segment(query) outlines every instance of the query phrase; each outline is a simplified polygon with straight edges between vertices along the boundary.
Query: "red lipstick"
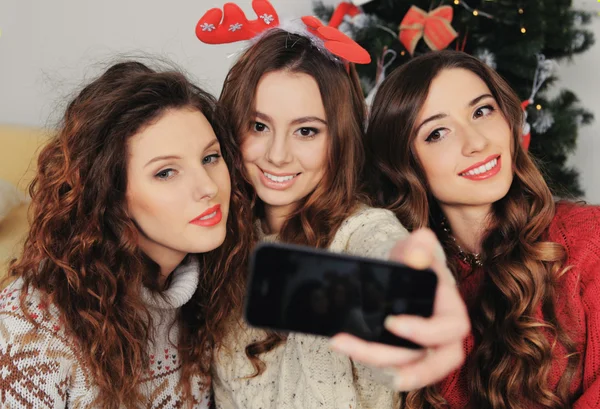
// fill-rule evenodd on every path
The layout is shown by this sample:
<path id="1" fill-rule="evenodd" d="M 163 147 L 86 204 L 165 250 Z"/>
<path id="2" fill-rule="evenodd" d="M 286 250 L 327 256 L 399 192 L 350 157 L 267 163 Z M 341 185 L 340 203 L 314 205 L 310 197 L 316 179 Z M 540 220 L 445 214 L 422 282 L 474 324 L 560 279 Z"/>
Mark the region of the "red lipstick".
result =
<path id="1" fill-rule="evenodd" d="M 192 224 L 203 227 L 210 227 L 215 225 L 219 223 L 222 219 L 222 214 L 221 209 L 219 204 L 218 204 L 208 209 L 197 217 L 190 221 L 190 224 Z"/>
<path id="2" fill-rule="evenodd" d="M 478 181 L 487 179 L 496 175 L 501 169 L 501 155 L 491 155 L 483 161 L 479 162 L 472 166 L 466 169 L 459 173 L 459 176 L 464 177 L 471 180 Z M 480 173 L 476 174 L 466 174 L 467 172 L 475 170 L 480 167 L 494 160 L 497 159 L 495 165 L 490 169 Z"/>

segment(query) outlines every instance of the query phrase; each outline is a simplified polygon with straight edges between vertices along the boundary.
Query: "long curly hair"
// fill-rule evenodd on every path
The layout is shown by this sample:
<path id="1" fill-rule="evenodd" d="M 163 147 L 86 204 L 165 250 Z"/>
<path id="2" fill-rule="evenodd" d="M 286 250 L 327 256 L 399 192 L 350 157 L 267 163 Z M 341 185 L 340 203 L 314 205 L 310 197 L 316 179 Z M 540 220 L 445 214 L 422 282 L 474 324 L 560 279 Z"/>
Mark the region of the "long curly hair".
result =
<path id="1" fill-rule="evenodd" d="M 514 179 L 507 195 L 493 204 L 490 222 L 482 243 L 482 253 L 485 275 L 483 285 L 470 312 L 475 343 L 474 353 L 467 359 L 469 396 L 474 407 L 500 409 L 518 408 L 524 401 L 535 402 L 550 408 L 570 408 L 568 390 L 581 358 L 576 352 L 576 346 L 557 319 L 554 300 L 557 280 L 565 270 L 566 252 L 562 245 L 544 240 L 544 236 L 555 214 L 555 204 L 551 193 L 536 165 L 520 145 L 522 114 L 519 99 L 511 88 L 497 73 L 475 58 L 461 52 L 441 51 L 418 57 L 393 72 L 382 84 L 374 101 L 366 138 L 367 164 L 363 179 L 363 186 L 380 206 L 391 209 L 409 230 L 427 226 L 436 231 L 447 252 L 451 269 L 457 275 L 459 261 L 456 248 L 440 228 L 442 213 L 427 184 L 424 172 L 414 151 L 415 128 L 418 115 L 425 102 L 431 82 L 442 70 L 458 68 L 473 72 L 486 83 L 511 127 Z M 405 408 L 442 407 L 443 399 L 434 386 L 407 395 L 404 404 Z M 553 361 L 554 341 L 560 342 L 567 352 L 567 366 L 555 391 L 550 389 L 547 380 Z M 541 323 L 533 317 L 540 306 L 545 320 Z"/>
<path id="2" fill-rule="evenodd" d="M 219 108 L 230 120 L 231 132 L 238 147 L 253 124 L 256 91 L 259 81 L 265 74 L 276 71 L 285 71 L 310 75 L 318 85 L 325 109 L 330 139 L 327 155 L 325 176 L 312 193 L 305 197 L 284 223 L 279 234 L 279 239 L 284 242 L 324 248 L 329 245 L 342 222 L 352 213 L 360 199 L 358 184 L 364 158 L 362 143 L 366 110 L 360 86 L 353 66 L 348 66 L 348 71 L 344 64 L 329 57 L 317 48 L 308 37 L 278 29 L 274 29 L 267 32 L 240 57 L 226 77 L 219 101 Z M 281 342 L 282 337 L 272 334 L 267 340 L 249 346 L 247 352 L 259 374 L 264 368 L 256 358 L 258 354 L 268 351 Z M 245 189 L 249 194 L 252 201 L 254 221 L 264 216 L 263 205 L 245 175 Z"/>
<path id="3" fill-rule="evenodd" d="M 216 114 L 214 98 L 188 81 L 184 75 L 174 70 L 156 71 L 139 62 L 122 62 L 114 65 L 84 88 L 68 105 L 58 132 L 40 152 L 37 173 L 30 187 L 32 222 L 21 257 L 10 265 L 10 276 L 23 279 L 21 305 L 27 316 L 26 297 L 31 289 L 39 290 L 44 301 L 57 306 L 68 333 L 73 336 L 84 363 L 99 389 L 96 403 L 103 408 L 136 408 L 145 401 L 136 388 L 149 364 L 147 349 L 152 337 L 153 322 L 141 296 L 142 286 L 159 292 L 159 268 L 138 247 L 138 231 L 126 212 L 128 140 L 135 134 L 170 109 L 188 108 L 198 110 L 208 119 L 221 141 L 224 159 L 232 166 L 232 151 Z M 240 221 L 249 217 L 249 201 L 233 193 L 227 229 L 228 241 L 219 249 L 200 255 L 200 283 L 194 300 L 181 308 L 177 320 L 180 324 L 179 348 L 183 371 L 182 383 L 187 399 L 191 402 L 191 375 L 207 375 L 210 365 L 209 348 L 220 340 L 220 321 L 229 309 L 231 300 L 226 297 L 240 283 L 229 280 L 238 273 L 237 264 L 244 261 L 251 233 Z M 231 173 L 232 182 L 239 174 L 233 165 Z"/>

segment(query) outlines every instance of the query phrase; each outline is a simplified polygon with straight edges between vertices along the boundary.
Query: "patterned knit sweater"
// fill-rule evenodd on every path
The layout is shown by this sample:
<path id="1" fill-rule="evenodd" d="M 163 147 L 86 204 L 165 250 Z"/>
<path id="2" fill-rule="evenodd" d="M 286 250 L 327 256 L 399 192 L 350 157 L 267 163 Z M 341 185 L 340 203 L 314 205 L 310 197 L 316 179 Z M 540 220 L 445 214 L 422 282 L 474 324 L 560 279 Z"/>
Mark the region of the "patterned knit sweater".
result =
<path id="1" fill-rule="evenodd" d="M 565 265 L 573 267 L 560 279 L 556 293 L 558 297 L 555 304 L 559 321 L 569 332 L 572 339 L 580 345 L 579 349 L 582 365 L 571 386 L 570 393 L 574 409 L 585 409 L 600 408 L 600 207 L 584 206 L 564 203 L 557 206 L 557 213 L 548 230 L 547 239 L 560 244 L 566 248 L 568 257 Z M 466 371 L 464 365 L 440 384 L 440 389 L 450 408 L 475 408 L 469 401 Z M 478 292 L 483 280 L 483 271 L 472 272 L 467 265 L 463 264 L 459 275 L 465 277 L 460 284 L 460 290 L 467 303 L 468 308 L 474 308 L 472 301 Z M 566 350 L 558 343 L 554 353 L 555 361 L 548 376 L 548 385 L 554 390 L 564 370 L 566 362 L 565 358 Z M 473 335 L 465 340 L 465 350 L 468 360 L 472 353 L 474 345 Z M 542 407 L 534 402 L 519 402 L 518 407 L 532 409 Z M 543 315 L 539 307 L 535 317 L 542 321 Z"/>
<path id="2" fill-rule="evenodd" d="M 23 282 L 19 278 L 0 294 L 0 408 L 97 409 L 92 403 L 98 392 L 95 382 L 82 361 L 76 343 L 66 333 L 56 306 L 41 304 L 39 292 L 31 291 L 27 298 L 28 310 L 39 325 L 36 329 L 25 317 L 18 301 Z M 181 393 L 178 383 L 180 379 L 180 364 L 177 350 L 172 344 L 178 340 L 178 325 L 170 325 L 175 319 L 178 309 L 192 297 L 198 284 L 198 264 L 196 260 L 179 267 L 173 272 L 171 285 L 159 297 L 144 288 L 143 295 L 156 324 L 154 340 L 148 348 L 150 367 L 140 386 L 140 390 L 148 399 L 148 403 L 140 407 L 155 409 L 181 407 Z M 194 408 L 209 408 L 210 390 L 198 378 L 192 380 L 192 392 L 197 403 Z M 50 313 L 51 320 L 42 319 L 44 312 Z"/>
<path id="3" fill-rule="evenodd" d="M 261 360 L 266 363 L 266 370 L 260 375 L 253 378 L 246 378 L 255 372 L 245 353 L 245 347 L 252 342 L 264 339 L 265 332 L 236 322 L 231 324 L 229 334 L 223 343 L 227 346 L 217 351 L 213 379 L 213 386 L 217 408 L 228 409 L 236 408 L 243 409 L 310 409 L 314 408 L 337 409 L 359 409 L 363 408 L 382 409 L 392 408 L 398 406 L 398 395 L 386 387 L 383 373 L 351 361 L 348 357 L 332 352 L 328 346 L 328 339 L 304 334 L 290 334 L 285 342 L 269 352 L 260 355 Z M 408 232 L 390 211 L 362 206 L 356 213 L 343 222 L 329 247 L 331 251 L 349 253 L 368 257 L 385 258 L 397 240 L 407 236 Z M 265 240 L 276 240 L 275 236 L 267 236 Z"/>

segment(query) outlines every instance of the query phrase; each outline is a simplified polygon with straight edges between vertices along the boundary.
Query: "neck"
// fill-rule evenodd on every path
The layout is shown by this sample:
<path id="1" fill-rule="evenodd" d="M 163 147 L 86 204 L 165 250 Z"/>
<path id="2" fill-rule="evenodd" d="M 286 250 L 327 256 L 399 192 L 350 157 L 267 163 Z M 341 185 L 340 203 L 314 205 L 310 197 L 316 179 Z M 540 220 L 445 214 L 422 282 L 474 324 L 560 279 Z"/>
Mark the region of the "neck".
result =
<path id="1" fill-rule="evenodd" d="M 475 206 L 461 207 L 445 205 L 441 204 L 442 211 L 447 219 L 451 229 L 452 235 L 463 250 L 470 253 L 479 254 L 481 251 L 482 240 L 488 224 L 488 218 L 491 213 L 491 205 L 481 206 Z"/>
<path id="2" fill-rule="evenodd" d="M 165 283 L 171 274 L 181 263 L 186 256 L 187 253 L 168 248 L 148 239 L 144 236 L 142 236 L 140 242 L 140 247 L 145 254 L 159 266 L 160 272 L 158 279 L 158 284 L 160 288 L 164 288 Z"/>
<path id="3" fill-rule="evenodd" d="M 264 206 L 265 213 L 265 217 L 262 221 L 262 227 L 263 231 L 267 234 L 279 234 L 281 230 L 283 225 L 293 211 L 295 207 L 293 204 L 288 205 L 284 206 L 274 206 L 266 204 Z"/>
<path id="4" fill-rule="evenodd" d="M 180 265 L 184 258 L 185 258 L 186 254 L 181 257 L 173 257 L 162 259 L 161 258 L 160 262 L 153 258 L 154 261 L 159 265 L 160 269 L 160 274 L 158 280 L 159 287 L 164 289 L 166 281 L 174 270 Z"/>

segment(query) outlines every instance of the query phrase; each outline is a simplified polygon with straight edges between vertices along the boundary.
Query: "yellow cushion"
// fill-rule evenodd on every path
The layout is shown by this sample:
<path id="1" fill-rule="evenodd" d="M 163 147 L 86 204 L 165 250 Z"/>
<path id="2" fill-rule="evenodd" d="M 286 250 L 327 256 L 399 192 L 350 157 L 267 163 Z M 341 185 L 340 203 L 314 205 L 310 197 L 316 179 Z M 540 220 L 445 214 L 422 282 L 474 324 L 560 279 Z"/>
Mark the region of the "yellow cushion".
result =
<path id="1" fill-rule="evenodd" d="M 36 164 L 38 154 L 41 148 L 46 142 L 50 135 L 48 131 L 42 129 L 29 127 L 10 125 L 0 125 L 0 178 L 11 182 L 21 190 L 26 191 L 27 187 L 35 174 Z"/>
<path id="2" fill-rule="evenodd" d="M 37 157 L 41 148 L 47 141 L 49 137 L 49 132 L 38 128 L 8 125 L 0 125 L 0 178 L 11 182 L 25 193 L 28 186 L 35 174 Z M 14 209 L 0 224 L 0 282 L 5 277 L 9 261 L 21 254 L 23 241 L 28 231 L 29 225 L 27 216 L 28 204 L 23 204 Z"/>

